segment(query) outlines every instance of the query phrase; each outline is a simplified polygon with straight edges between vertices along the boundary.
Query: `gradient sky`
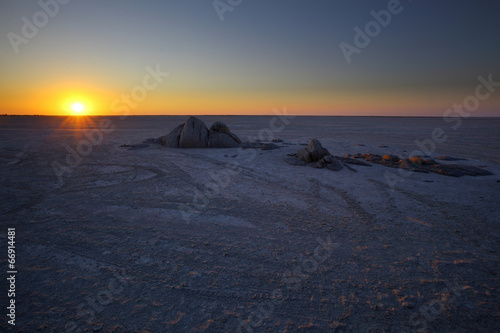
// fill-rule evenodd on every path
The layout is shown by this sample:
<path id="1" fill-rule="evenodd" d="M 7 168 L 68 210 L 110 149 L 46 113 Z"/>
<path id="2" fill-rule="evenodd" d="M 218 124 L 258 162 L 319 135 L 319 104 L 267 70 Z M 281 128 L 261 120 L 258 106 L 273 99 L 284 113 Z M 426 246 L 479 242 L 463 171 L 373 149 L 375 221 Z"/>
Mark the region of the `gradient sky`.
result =
<path id="1" fill-rule="evenodd" d="M 33 23 L 33 16 L 42 9 L 37 1 L 12 0 L 0 2 L 1 59 L 0 80 L 0 113 L 70 115 L 72 102 L 81 102 L 86 106 L 86 114 L 116 114 L 112 103 L 142 83 L 148 65 L 170 73 L 157 88 L 150 91 L 144 100 L 129 108 L 131 114 L 272 114 L 273 109 L 286 107 L 289 113 L 308 115 L 398 115 L 441 116 L 445 110 L 474 93 L 480 75 L 500 81 L 500 1 L 445 0 L 439 1 L 401 0 L 402 12 L 392 16 L 391 22 L 358 54 L 352 54 L 352 63 L 347 63 L 339 45 L 342 41 L 354 45 L 354 26 L 362 28 L 373 19 L 369 11 L 387 9 L 388 1 L 326 0 L 309 1 L 279 0 L 244 0 L 232 10 L 224 13 L 224 21 L 220 20 L 212 1 L 190 0 L 150 1 L 108 0 L 73 0 L 59 7 L 58 13 L 31 38 L 15 52 L 9 39 L 9 32 L 22 36 L 23 16 Z M 482 103 L 473 116 L 500 116 L 500 87 L 496 93 Z"/>

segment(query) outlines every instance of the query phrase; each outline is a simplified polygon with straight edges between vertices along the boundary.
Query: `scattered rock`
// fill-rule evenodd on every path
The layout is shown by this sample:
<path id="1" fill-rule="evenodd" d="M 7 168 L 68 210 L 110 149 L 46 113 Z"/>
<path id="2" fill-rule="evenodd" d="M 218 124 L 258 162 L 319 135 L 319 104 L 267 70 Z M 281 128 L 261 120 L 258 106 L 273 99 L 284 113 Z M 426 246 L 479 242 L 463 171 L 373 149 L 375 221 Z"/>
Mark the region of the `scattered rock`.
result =
<path id="1" fill-rule="evenodd" d="M 278 143 L 283 142 L 283 140 L 278 138 L 276 138 L 269 141 L 273 142 L 277 142 Z"/>
<path id="2" fill-rule="evenodd" d="M 445 155 L 440 156 L 436 157 L 436 159 L 447 161 L 466 161 L 467 159 L 462 158 L 458 158 L 452 157 Z"/>
<path id="3" fill-rule="evenodd" d="M 416 164 L 411 162 L 411 159 L 404 159 L 399 162 L 399 168 L 400 168 L 411 171 L 418 172 L 428 173 L 430 171 L 423 169 Z"/>
<path id="4" fill-rule="evenodd" d="M 478 167 L 466 165 L 452 164 L 438 164 L 434 165 L 427 166 L 425 167 L 430 171 L 445 175 L 456 177 L 460 177 L 465 175 L 476 176 L 482 176 L 493 175 L 493 173 Z"/>
<path id="5" fill-rule="evenodd" d="M 368 162 L 382 164 L 389 167 L 400 168 L 415 172 L 427 173 L 432 172 L 448 176 L 459 177 L 466 175 L 475 176 L 481 176 L 492 175 L 492 173 L 479 167 L 466 165 L 452 164 L 445 164 L 439 163 L 432 159 L 428 158 L 430 156 L 414 156 L 408 159 L 401 159 L 397 156 L 388 154 L 383 156 L 375 154 L 359 154 L 345 156 L 343 161 L 345 164 L 353 160 L 359 162 L 359 159 L 363 159 Z"/>
<path id="6" fill-rule="evenodd" d="M 336 159 L 340 160 L 345 164 L 351 164 L 365 166 L 371 167 L 371 164 L 368 163 L 363 161 L 357 160 L 346 155 L 347 156 L 343 157 L 335 156 Z"/>
<path id="7" fill-rule="evenodd" d="M 279 149 L 280 147 L 272 143 L 263 143 L 259 141 L 255 141 L 253 142 L 249 142 L 241 144 L 240 147 L 244 149 L 255 149 L 268 150 Z"/>
<path id="8" fill-rule="evenodd" d="M 382 158 L 384 162 L 396 162 L 396 163 L 400 161 L 401 160 L 398 156 L 394 155 L 391 155 L 387 154 L 382 157 Z"/>
<path id="9" fill-rule="evenodd" d="M 422 165 L 423 163 L 423 161 L 421 157 L 417 156 L 414 156 L 409 159 L 409 162 L 411 162 L 411 164 L 416 165 Z"/>
<path id="10" fill-rule="evenodd" d="M 328 155 L 324 157 L 317 163 L 322 163 L 324 166 L 330 170 L 335 171 L 339 171 L 343 169 L 344 167 L 343 163 L 332 155 Z"/>

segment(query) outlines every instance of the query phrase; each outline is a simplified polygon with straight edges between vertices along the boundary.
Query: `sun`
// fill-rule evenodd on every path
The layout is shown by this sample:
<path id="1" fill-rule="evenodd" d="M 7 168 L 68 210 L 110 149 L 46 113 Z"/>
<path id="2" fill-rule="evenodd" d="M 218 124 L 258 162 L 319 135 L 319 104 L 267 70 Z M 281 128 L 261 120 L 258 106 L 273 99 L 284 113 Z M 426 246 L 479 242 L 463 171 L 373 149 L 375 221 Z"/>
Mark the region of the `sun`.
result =
<path id="1" fill-rule="evenodd" d="M 72 109 L 74 112 L 79 114 L 83 112 L 85 109 L 84 105 L 79 102 L 77 102 L 72 104 Z"/>

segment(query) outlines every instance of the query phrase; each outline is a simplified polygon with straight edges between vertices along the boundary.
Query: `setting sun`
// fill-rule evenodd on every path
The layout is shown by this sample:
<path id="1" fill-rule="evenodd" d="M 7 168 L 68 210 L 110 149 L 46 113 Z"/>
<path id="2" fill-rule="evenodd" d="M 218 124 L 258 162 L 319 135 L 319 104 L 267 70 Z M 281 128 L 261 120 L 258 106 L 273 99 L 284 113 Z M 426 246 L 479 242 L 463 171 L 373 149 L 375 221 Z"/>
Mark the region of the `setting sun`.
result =
<path id="1" fill-rule="evenodd" d="M 77 103 L 72 104 L 72 110 L 76 113 L 81 113 L 85 108 L 81 103 L 77 102 Z"/>

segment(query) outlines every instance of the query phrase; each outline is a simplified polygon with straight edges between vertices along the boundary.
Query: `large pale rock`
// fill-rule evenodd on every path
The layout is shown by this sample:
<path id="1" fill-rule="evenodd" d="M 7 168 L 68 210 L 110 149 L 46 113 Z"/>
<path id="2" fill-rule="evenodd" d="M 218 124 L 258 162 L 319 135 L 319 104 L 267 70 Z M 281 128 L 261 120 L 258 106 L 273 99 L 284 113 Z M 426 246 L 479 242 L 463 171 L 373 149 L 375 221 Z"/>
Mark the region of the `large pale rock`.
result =
<path id="1" fill-rule="evenodd" d="M 179 140 L 179 148 L 204 148 L 208 147 L 208 139 L 209 131 L 204 122 L 199 119 L 195 117 L 190 117 L 186 122 L 183 127 Z"/>
<path id="2" fill-rule="evenodd" d="M 165 136 L 161 137 L 161 144 L 167 147 L 175 148 L 179 147 L 179 143 L 181 134 L 184 127 L 184 124 L 182 124 L 178 126 L 168 134 Z"/>
<path id="3" fill-rule="evenodd" d="M 213 131 L 226 134 L 230 134 L 230 131 L 227 125 L 222 122 L 218 121 L 217 121 L 213 123 L 210 129 L 210 131 Z"/>
<path id="4" fill-rule="evenodd" d="M 208 147 L 211 148 L 236 148 L 239 146 L 238 142 L 233 139 L 229 134 L 222 133 L 211 130 L 209 133 Z"/>

